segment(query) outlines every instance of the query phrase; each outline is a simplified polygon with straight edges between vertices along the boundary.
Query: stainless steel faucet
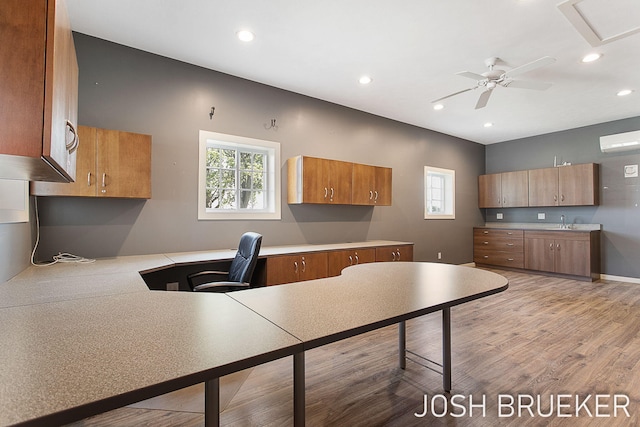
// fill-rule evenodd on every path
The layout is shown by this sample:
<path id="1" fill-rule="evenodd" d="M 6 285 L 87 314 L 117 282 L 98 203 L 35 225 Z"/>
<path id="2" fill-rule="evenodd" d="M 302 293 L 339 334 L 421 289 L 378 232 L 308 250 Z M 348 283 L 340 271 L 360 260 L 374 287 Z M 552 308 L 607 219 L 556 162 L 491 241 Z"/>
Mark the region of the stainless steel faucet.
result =
<path id="1" fill-rule="evenodd" d="M 563 213 L 560 218 L 561 220 L 561 229 L 565 229 L 567 228 L 565 220 L 565 216 Z"/>

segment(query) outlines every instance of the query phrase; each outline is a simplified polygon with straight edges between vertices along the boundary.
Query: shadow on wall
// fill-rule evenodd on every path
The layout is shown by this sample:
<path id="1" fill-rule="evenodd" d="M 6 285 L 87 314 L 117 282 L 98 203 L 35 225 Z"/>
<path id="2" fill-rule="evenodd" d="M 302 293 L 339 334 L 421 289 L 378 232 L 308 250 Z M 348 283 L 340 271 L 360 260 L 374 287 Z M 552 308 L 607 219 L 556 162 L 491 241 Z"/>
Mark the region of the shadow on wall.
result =
<path id="1" fill-rule="evenodd" d="M 37 197 L 40 226 L 40 241 L 36 256 L 36 261 L 44 261 L 51 260 L 52 256 L 67 252 L 76 255 L 89 258 L 109 257 L 119 252 L 114 248 L 121 248 L 128 237 L 142 210 L 146 201 L 141 199 L 112 199 L 61 197 Z"/>
<path id="2" fill-rule="evenodd" d="M 373 213 L 373 207 L 365 206 L 327 205 L 315 204 L 303 204 L 299 205 L 288 205 L 298 227 L 308 243 L 315 244 L 361 241 L 367 240 Z M 347 232 L 339 236 L 335 236 L 334 228 L 345 230 L 345 227 L 333 227 L 341 224 L 348 224 Z"/>

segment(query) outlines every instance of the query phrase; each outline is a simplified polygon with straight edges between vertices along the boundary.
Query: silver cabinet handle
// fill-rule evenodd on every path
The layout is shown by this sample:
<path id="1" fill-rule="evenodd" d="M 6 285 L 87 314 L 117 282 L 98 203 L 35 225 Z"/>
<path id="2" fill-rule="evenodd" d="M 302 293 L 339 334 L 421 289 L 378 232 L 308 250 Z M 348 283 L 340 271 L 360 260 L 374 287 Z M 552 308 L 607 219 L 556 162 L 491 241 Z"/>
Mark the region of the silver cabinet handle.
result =
<path id="1" fill-rule="evenodd" d="M 370 195 L 369 200 L 372 200 L 373 198 L 373 191 L 371 190 L 369 191 Z"/>
<path id="2" fill-rule="evenodd" d="M 306 258 L 302 257 L 302 272 L 304 273 L 306 270 L 306 264 L 305 259 Z"/>
<path id="3" fill-rule="evenodd" d="M 355 255 L 356 265 L 359 264 L 359 258 L 357 254 L 357 252 Z"/>
<path id="4" fill-rule="evenodd" d="M 563 195 L 561 195 L 561 199 L 559 200 L 564 201 L 565 200 L 565 196 Z"/>
<path id="5" fill-rule="evenodd" d="M 490 256 L 486 255 L 482 257 L 485 259 L 488 259 L 489 257 Z"/>
<path id="6" fill-rule="evenodd" d="M 553 243 L 550 243 L 549 248 L 550 246 L 550 250 L 553 250 Z"/>
<path id="7" fill-rule="evenodd" d="M 400 261 L 401 257 L 401 255 L 399 249 L 397 249 L 397 261 Z"/>
<path id="8" fill-rule="evenodd" d="M 374 191 L 375 195 L 375 197 L 374 201 L 377 202 L 378 198 L 378 192 L 376 191 Z"/>
<path id="9" fill-rule="evenodd" d="M 392 260 L 395 261 L 396 261 L 396 255 L 395 251 L 392 251 Z"/>
<path id="10" fill-rule="evenodd" d="M 507 243 L 507 246 L 514 246 L 514 244 L 512 243 Z"/>
<path id="11" fill-rule="evenodd" d="M 102 175 L 102 187 L 106 187 L 106 175 L 108 174 L 104 173 Z"/>
<path id="12" fill-rule="evenodd" d="M 510 261 L 514 261 L 514 259 L 513 258 L 509 258 L 506 260 Z"/>
<path id="13" fill-rule="evenodd" d="M 489 231 L 488 230 L 484 230 L 483 233 L 484 234 L 489 234 Z"/>
<path id="14" fill-rule="evenodd" d="M 88 172 L 87 179 L 87 186 L 90 187 L 91 185 L 91 172 Z"/>
<path id="15" fill-rule="evenodd" d="M 66 148 L 70 154 L 74 152 L 78 148 L 79 144 L 79 138 L 76 130 L 74 125 L 68 120 L 67 119 L 66 124 L 67 126 L 70 130 L 73 135 L 73 139 L 70 143 L 66 143 Z"/>
<path id="16" fill-rule="evenodd" d="M 349 257 L 350 265 L 353 265 L 353 257 L 350 255 Z"/>
<path id="17" fill-rule="evenodd" d="M 324 198 L 326 199 L 328 195 L 328 188 L 326 187 L 324 187 Z"/>
<path id="18" fill-rule="evenodd" d="M 488 245 L 490 243 L 488 241 L 484 241 L 483 243 L 484 245 Z"/>
<path id="19" fill-rule="evenodd" d="M 294 269 L 295 273 L 298 273 L 298 262 L 296 261 L 294 261 Z"/>
<path id="20" fill-rule="evenodd" d="M 513 235 L 513 232 L 507 232 L 508 235 Z"/>
<path id="21" fill-rule="evenodd" d="M 331 187 L 330 199 L 333 200 L 334 194 L 334 189 L 335 188 Z"/>
<path id="22" fill-rule="evenodd" d="M 561 246 L 560 248 L 560 244 L 556 244 L 556 249 L 559 250 L 560 250 Z"/>

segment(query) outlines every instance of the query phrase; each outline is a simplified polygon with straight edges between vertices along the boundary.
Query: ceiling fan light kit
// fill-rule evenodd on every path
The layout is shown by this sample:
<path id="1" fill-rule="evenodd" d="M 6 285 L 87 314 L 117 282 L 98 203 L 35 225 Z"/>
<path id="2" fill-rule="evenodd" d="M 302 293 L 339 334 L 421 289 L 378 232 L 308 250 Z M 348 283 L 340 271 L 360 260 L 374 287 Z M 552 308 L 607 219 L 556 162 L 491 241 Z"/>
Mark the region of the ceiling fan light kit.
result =
<path id="1" fill-rule="evenodd" d="M 556 59 L 546 56 L 508 71 L 493 68 L 498 62 L 500 58 L 494 57 L 489 58 L 484 61 L 489 70 L 481 74 L 474 73 L 469 71 L 458 72 L 456 75 L 476 80 L 476 85 L 470 88 L 459 91 L 432 101 L 432 104 L 462 93 L 480 88 L 484 89 L 479 98 L 474 109 L 484 108 L 487 104 L 492 92 L 497 86 L 536 90 L 545 90 L 551 87 L 551 83 L 522 80 L 512 80 L 513 77 L 529 72 L 541 67 L 554 63 Z"/>

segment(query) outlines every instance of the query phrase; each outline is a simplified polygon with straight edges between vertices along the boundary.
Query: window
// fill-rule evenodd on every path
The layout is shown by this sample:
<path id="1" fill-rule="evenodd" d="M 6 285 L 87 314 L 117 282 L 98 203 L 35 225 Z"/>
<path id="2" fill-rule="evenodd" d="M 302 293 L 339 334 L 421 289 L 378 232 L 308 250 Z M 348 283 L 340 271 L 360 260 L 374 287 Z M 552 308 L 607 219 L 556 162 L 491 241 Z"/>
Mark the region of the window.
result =
<path id="1" fill-rule="evenodd" d="M 455 219 L 455 171 L 451 170 L 425 166 L 424 171 L 425 205 L 425 210 L 424 215 L 425 219 Z"/>
<path id="2" fill-rule="evenodd" d="M 200 131 L 199 156 L 198 218 L 202 220 L 215 219 L 280 219 L 280 144 L 273 142 L 204 131 Z"/>

